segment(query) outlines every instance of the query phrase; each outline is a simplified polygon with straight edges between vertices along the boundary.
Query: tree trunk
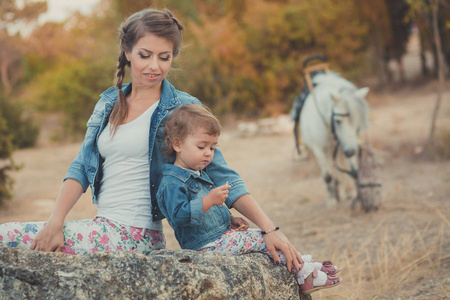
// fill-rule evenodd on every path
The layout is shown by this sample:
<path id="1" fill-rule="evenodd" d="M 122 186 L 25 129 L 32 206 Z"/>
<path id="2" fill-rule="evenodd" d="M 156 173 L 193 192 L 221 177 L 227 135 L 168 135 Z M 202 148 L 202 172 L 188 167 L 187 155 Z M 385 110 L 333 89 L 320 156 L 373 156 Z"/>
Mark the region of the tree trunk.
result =
<path id="1" fill-rule="evenodd" d="M 439 0 L 435 0 L 432 4 L 432 22 L 433 32 L 435 43 L 435 47 L 437 56 L 438 68 L 438 84 L 437 97 L 433 111 L 430 130 L 428 138 L 428 144 L 433 147 L 433 140 L 435 129 L 437 117 L 439 111 L 442 95 L 444 89 L 445 83 L 445 66 L 440 37 L 438 23 L 438 14 Z"/>
<path id="2" fill-rule="evenodd" d="M 8 75 L 8 70 L 9 64 L 7 60 L 2 60 L 4 61 L 1 61 L 0 69 L 0 73 L 1 81 L 4 87 L 7 94 L 12 90 L 11 82 L 10 81 Z"/>

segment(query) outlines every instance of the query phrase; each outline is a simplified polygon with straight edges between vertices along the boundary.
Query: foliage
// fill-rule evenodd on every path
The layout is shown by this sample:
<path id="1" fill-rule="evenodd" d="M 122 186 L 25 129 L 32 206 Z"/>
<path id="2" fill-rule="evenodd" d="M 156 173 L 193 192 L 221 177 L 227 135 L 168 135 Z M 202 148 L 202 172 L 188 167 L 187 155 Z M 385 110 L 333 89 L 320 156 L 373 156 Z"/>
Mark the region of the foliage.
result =
<path id="1" fill-rule="evenodd" d="M 11 0 L 2 0 L 0 3 L 0 54 L 0 76 L 2 87 L 7 93 L 11 92 L 15 83 L 21 78 L 21 72 L 17 72 L 18 65 L 26 50 L 25 44 L 18 34 L 13 34 L 14 28 L 24 24 L 30 23 L 35 21 L 40 13 L 46 10 L 46 2 L 36 2 L 25 0 L 22 7 L 17 7 L 17 1 Z"/>
<path id="2" fill-rule="evenodd" d="M 450 1 L 446 0 L 407 0 L 410 7 L 410 14 L 418 28 L 421 48 L 421 52 L 430 51 L 433 53 L 434 63 L 434 73 L 437 74 L 438 66 L 438 62 L 437 51 L 435 43 L 435 37 L 433 36 L 432 15 L 432 5 L 434 4 L 438 5 L 437 13 L 439 33 L 442 44 L 441 46 L 445 60 L 446 66 L 450 65 Z M 423 57 L 422 66 L 422 71 L 423 75 L 428 75 L 428 69 L 426 68 L 425 57 Z"/>
<path id="3" fill-rule="evenodd" d="M 10 191 L 13 185 L 13 181 L 9 174 L 10 171 L 17 169 L 11 158 L 13 150 L 12 144 L 8 132 L 7 126 L 5 121 L 0 114 L 0 205 L 6 200 L 12 196 Z"/>
<path id="4" fill-rule="evenodd" d="M 19 168 L 12 162 L 13 144 L 20 147 L 33 145 L 36 139 L 38 130 L 32 123 L 30 119 L 23 119 L 21 106 L 12 104 L 15 96 L 15 92 L 20 80 L 23 76 L 22 67 L 22 59 L 27 50 L 25 43 L 17 32 L 14 32 L 18 26 L 31 23 L 35 21 L 40 13 L 46 10 L 46 2 L 41 2 L 26 0 L 21 1 L 20 8 L 16 0 L 2 0 L 0 3 L 0 116 L 0 206 L 5 199 L 10 198 L 13 181 L 9 175 L 9 171 L 16 170 Z"/>
<path id="5" fill-rule="evenodd" d="M 410 35 L 411 27 L 412 22 L 410 17 L 408 16 L 409 6 L 405 0 L 391 0 L 386 2 L 391 28 L 392 38 L 387 45 L 388 47 L 389 55 L 395 59 L 400 59 L 406 52 L 406 48 L 408 40 Z"/>
<path id="6" fill-rule="evenodd" d="M 56 138 L 78 139 L 85 131 L 87 121 L 101 92 L 113 84 L 115 62 L 118 50 L 115 39 L 118 25 L 110 7 L 106 6 L 99 9 L 96 15 L 88 16 L 76 15 L 65 24 L 48 23 L 38 27 L 28 39 L 29 45 L 32 50 L 26 57 L 26 77 L 29 81 L 21 96 L 21 101 L 29 104 L 33 107 L 44 112 L 56 111 L 63 112 L 62 127 L 60 132 L 56 132 Z"/>
<path id="7" fill-rule="evenodd" d="M 95 103 L 98 101 L 100 92 L 104 90 L 112 84 L 113 70 L 110 70 L 109 74 L 104 71 L 110 69 L 115 64 L 109 60 L 101 60 L 93 61 L 87 59 L 84 61 L 73 62 L 59 65 L 38 77 L 29 88 L 28 92 L 35 101 L 35 105 L 42 111 L 60 111 L 64 112 L 62 132 L 59 133 L 61 137 L 66 136 L 76 138 L 86 131 L 86 122 L 93 110 Z M 105 73 L 110 76 L 104 76 Z"/>
<path id="8" fill-rule="evenodd" d="M 368 56 L 371 66 L 370 70 L 378 76 L 378 85 L 383 86 L 392 83 L 392 74 L 388 66 L 390 60 L 395 59 L 398 65 L 402 66 L 402 57 L 406 52 L 406 48 L 411 29 L 411 20 L 408 15 L 408 5 L 405 0 L 363 1 L 355 0 L 355 6 L 358 12 L 356 16 L 358 18 L 368 26 L 368 33 L 364 38 L 369 50 L 370 55 Z M 402 82 L 404 79 L 403 68 L 400 67 L 400 75 Z"/>
<path id="9" fill-rule="evenodd" d="M 240 12 L 239 16 L 228 14 L 218 19 L 202 15 L 199 24 L 191 24 L 189 40 L 190 47 L 184 50 L 183 56 L 188 58 L 182 62 L 183 70 L 192 70 L 189 74 L 189 81 L 178 81 L 178 85 L 195 95 L 212 107 L 216 113 L 236 113 L 249 116 L 265 116 L 287 111 L 296 93 L 300 90 L 302 69 L 301 61 L 309 55 L 320 53 L 327 55 L 334 69 L 357 74 L 360 66 L 364 67 L 365 47 L 363 41 L 368 28 L 355 17 L 356 11 L 352 1 L 334 1 L 330 0 L 277 2 L 260 0 L 248 0 L 246 4 L 247 10 Z M 341 25 L 339 31 L 334 30 L 337 24 Z"/>
<path id="10" fill-rule="evenodd" d="M 0 102 L 0 116 L 3 120 L 8 126 L 8 132 L 12 145 L 18 148 L 26 148 L 34 146 L 37 140 L 39 132 L 39 128 L 36 124 L 35 125 L 31 116 L 24 117 L 24 109 L 20 104 L 16 103 L 13 104 L 11 100 L 1 97 Z"/>

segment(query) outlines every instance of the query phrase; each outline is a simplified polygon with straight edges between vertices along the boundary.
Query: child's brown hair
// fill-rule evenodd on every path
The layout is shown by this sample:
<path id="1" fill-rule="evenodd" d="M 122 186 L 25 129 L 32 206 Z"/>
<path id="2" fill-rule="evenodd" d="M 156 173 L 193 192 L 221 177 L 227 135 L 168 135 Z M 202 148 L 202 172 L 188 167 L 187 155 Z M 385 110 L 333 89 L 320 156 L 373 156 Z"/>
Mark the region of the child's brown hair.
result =
<path id="1" fill-rule="evenodd" d="M 165 126 L 164 137 L 165 146 L 162 150 L 167 156 L 175 156 L 175 151 L 172 144 L 176 141 L 182 141 L 190 134 L 199 128 L 205 129 L 207 134 L 212 135 L 220 135 L 221 131 L 221 125 L 219 121 L 206 106 L 195 104 L 188 104 L 177 107 L 167 121 Z"/>

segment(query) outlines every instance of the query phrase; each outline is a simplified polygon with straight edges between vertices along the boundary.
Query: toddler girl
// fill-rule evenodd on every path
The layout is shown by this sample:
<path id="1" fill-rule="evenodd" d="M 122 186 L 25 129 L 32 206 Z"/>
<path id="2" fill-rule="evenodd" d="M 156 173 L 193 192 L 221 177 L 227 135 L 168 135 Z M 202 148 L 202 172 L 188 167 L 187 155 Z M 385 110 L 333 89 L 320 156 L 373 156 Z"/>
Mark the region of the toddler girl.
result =
<path id="1" fill-rule="evenodd" d="M 268 234 L 276 234 L 281 240 L 283 236 L 277 233 L 279 227 L 264 231 L 248 228 L 249 224 L 242 218 L 232 216 L 229 210 L 224 204 L 231 208 L 232 204 L 227 201 L 228 191 L 232 183 L 216 187 L 213 181 L 208 177 L 208 167 L 214 155 L 221 129 L 220 123 L 208 109 L 200 105 L 194 104 L 187 104 L 177 108 L 169 118 L 165 126 L 165 134 L 166 149 L 162 149 L 170 156 L 175 156 L 175 163 L 162 165 L 163 177 L 157 195 L 158 205 L 175 233 L 176 238 L 182 248 L 203 251 L 218 251 L 231 255 L 241 254 L 251 252 L 262 252 L 272 257 L 264 242 L 263 235 Z M 341 280 L 336 274 L 337 268 L 328 260 L 322 263 L 314 262 L 309 255 L 302 255 L 299 262 L 302 266 L 296 277 L 298 283 L 305 294 L 340 284 Z M 286 264 L 285 257 L 282 252 L 278 251 L 280 259 L 276 263 Z"/>

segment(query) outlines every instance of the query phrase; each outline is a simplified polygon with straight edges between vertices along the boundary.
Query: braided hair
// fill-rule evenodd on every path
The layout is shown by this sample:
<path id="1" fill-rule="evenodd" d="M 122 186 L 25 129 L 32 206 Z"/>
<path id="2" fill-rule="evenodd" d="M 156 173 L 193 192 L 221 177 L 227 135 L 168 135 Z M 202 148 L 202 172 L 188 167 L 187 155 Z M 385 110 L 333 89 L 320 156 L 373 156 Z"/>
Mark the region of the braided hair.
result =
<path id="1" fill-rule="evenodd" d="M 123 80 L 125 76 L 125 66 L 130 67 L 130 63 L 127 59 L 125 53 L 131 52 L 138 40 L 147 34 L 152 34 L 165 39 L 172 43 L 173 47 L 173 56 L 175 57 L 179 54 L 182 40 L 182 36 L 181 32 L 184 27 L 173 15 L 168 9 L 161 11 L 149 8 L 138 12 L 125 19 L 119 29 L 119 41 L 120 53 L 118 57 L 117 69 L 116 73 L 115 84 L 119 91 L 119 98 L 110 116 L 111 129 L 114 134 L 117 127 L 125 121 L 128 112 L 126 98 L 122 90 Z"/>

